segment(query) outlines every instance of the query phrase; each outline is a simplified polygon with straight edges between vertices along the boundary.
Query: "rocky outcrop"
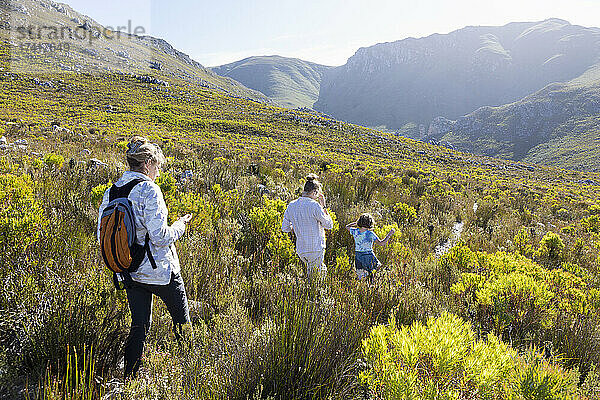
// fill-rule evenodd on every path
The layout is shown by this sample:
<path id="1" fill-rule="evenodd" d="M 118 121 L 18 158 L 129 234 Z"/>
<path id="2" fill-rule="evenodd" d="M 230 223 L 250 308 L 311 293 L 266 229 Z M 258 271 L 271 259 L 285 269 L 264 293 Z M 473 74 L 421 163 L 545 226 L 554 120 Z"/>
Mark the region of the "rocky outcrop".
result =
<path id="1" fill-rule="evenodd" d="M 428 136 L 438 137 L 452 131 L 454 126 L 456 122 L 440 116 L 433 119 L 429 127 L 427 135 Z"/>

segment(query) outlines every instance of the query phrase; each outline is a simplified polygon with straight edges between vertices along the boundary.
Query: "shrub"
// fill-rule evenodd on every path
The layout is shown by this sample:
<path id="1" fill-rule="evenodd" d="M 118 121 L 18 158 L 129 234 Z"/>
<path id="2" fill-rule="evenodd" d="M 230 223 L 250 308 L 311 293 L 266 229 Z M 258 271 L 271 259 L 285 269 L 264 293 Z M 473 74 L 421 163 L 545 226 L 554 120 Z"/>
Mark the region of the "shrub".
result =
<path id="1" fill-rule="evenodd" d="M 177 181 L 173 176 L 166 172 L 160 174 L 160 176 L 156 179 L 156 183 L 160 188 L 165 198 L 169 197 L 174 194 L 177 188 Z"/>
<path id="2" fill-rule="evenodd" d="M 531 237 L 527 229 L 528 228 L 523 227 L 517 234 L 514 238 L 514 244 L 517 252 L 522 255 L 526 257 L 531 257 L 533 254 L 533 249 L 531 243 Z"/>
<path id="3" fill-rule="evenodd" d="M 595 290 L 581 278 L 568 271 L 561 269 L 549 270 L 522 256 L 512 253 L 499 252 L 494 254 L 477 253 L 478 265 L 476 271 L 462 273 L 459 280 L 452 286 L 451 291 L 458 295 L 468 311 L 474 313 L 474 319 L 480 328 L 488 331 L 492 330 L 498 335 L 509 334 L 512 339 L 519 341 L 527 337 L 539 339 L 545 330 L 553 328 L 559 315 L 591 314 L 596 312 Z"/>
<path id="4" fill-rule="evenodd" d="M 255 207 L 250 211 L 249 218 L 255 242 L 254 244 L 255 254 L 262 263 L 272 262 L 271 266 L 277 266 L 280 270 L 296 261 L 294 245 L 288 234 L 281 231 L 281 227 L 283 220 L 283 216 L 286 206 L 284 201 L 278 199 L 272 200 L 264 197 L 264 206 L 260 207 Z"/>
<path id="5" fill-rule="evenodd" d="M 547 232 L 545 236 L 541 239 L 539 248 L 537 254 L 540 259 L 546 262 L 551 263 L 557 263 L 562 254 L 565 246 L 560 236 L 555 233 L 551 232 Z"/>
<path id="6" fill-rule="evenodd" d="M 39 170 L 44 164 L 43 160 L 39 159 L 40 158 L 36 158 L 32 160 L 31 167 L 36 170 Z"/>
<path id="7" fill-rule="evenodd" d="M 336 256 L 335 265 L 334 271 L 336 275 L 341 276 L 349 276 L 353 273 L 349 258 L 349 257 L 343 249 L 340 250 Z"/>
<path id="8" fill-rule="evenodd" d="M 193 218 L 189 225 L 190 230 L 199 230 L 206 233 L 211 229 L 219 218 L 218 211 L 214 205 L 199 194 L 195 192 L 189 192 L 185 193 L 177 192 L 165 198 L 169 211 L 168 215 L 170 224 L 174 223 L 177 219 L 188 213 L 193 215 Z"/>
<path id="9" fill-rule="evenodd" d="M 477 264 L 477 256 L 464 242 L 460 242 L 452 248 L 440 258 L 437 270 L 433 272 L 432 279 L 436 280 L 445 290 L 449 290 L 452 284 L 459 278 L 461 273 L 473 270 Z"/>
<path id="10" fill-rule="evenodd" d="M 581 386 L 580 391 L 582 395 L 590 399 L 595 399 L 600 398 L 600 371 L 598 371 L 596 366 L 592 365 L 583 382 Z"/>
<path id="11" fill-rule="evenodd" d="M 477 293 L 477 301 L 483 307 L 489 307 L 492 314 L 494 327 L 496 332 L 504 332 L 508 327 L 514 328 L 516 334 L 529 330 L 535 330 L 552 326 L 555 315 L 554 310 L 549 305 L 554 296 L 545 283 L 534 279 L 530 276 L 517 272 L 512 272 L 507 274 L 502 274 L 486 283 Z"/>
<path id="12" fill-rule="evenodd" d="M 396 203 L 393 209 L 394 214 L 394 218 L 399 225 L 405 226 L 413 224 L 417 217 L 417 213 L 415 209 L 411 206 L 407 204 L 403 203 Z"/>
<path id="13" fill-rule="evenodd" d="M 361 341 L 368 324 L 370 313 L 358 308 L 348 293 L 333 286 L 329 291 L 318 286 L 310 287 L 302 285 L 297 289 L 288 289 L 278 307 L 275 319 L 277 325 L 274 332 L 272 341 L 268 347 L 263 375 L 263 395 L 300 399 L 329 398 L 349 398 L 356 385 L 355 369 Z"/>
<path id="14" fill-rule="evenodd" d="M 484 229 L 486 229 L 491 221 L 496 215 L 498 208 L 497 202 L 490 196 L 486 196 L 483 200 L 478 203 L 477 209 L 475 213 L 476 221 L 476 225 Z"/>
<path id="15" fill-rule="evenodd" d="M 588 211 L 590 215 L 599 215 L 600 213 L 600 205 L 596 204 L 594 204 L 589 207 Z"/>
<path id="16" fill-rule="evenodd" d="M 397 327 L 393 318 L 389 322 L 388 326 L 381 325 L 372 328 L 369 337 L 363 341 L 363 356 L 368 368 L 359 374 L 361 379 L 375 398 L 424 399 L 453 398 L 466 398 L 478 392 L 485 398 L 496 398 L 505 395 L 506 388 L 502 383 L 512 375 L 516 352 L 501 342 L 493 335 L 489 335 L 487 341 L 478 341 L 469 325 L 453 314 L 443 313 L 439 318 L 429 318 L 426 326 L 418 321 L 409 326 Z"/>
<path id="17" fill-rule="evenodd" d="M 369 337 L 363 341 L 363 356 L 367 368 L 360 373 L 360 379 L 368 388 L 374 399 L 455 399 L 472 398 L 489 399 L 508 398 L 531 399 L 554 399 L 571 398 L 576 392 L 577 373 L 567 373 L 560 368 L 545 361 L 535 352 L 525 358 L 519 357 L 517 352 L 490 333 L 485 340 L 478 340 L 469 325 L 456 316 L 444 312 L 440 317 L 428 319 L 426 326 L 419 322 L 397 328 L 393 317 L 387 326 L 380 325 L 372 328 Z"/>
<path id="18" fill-rule="evenodd" d="M 102 202 L 105 191 L 112 186 L 112 182 L 110 180 L 108 183 L 99 185 L 92 188 L 91 194 L 90 197 L 90 201 L 92 205 L 95 209 L 99 209 L 100 206 Z"/>
<path id="19" fill-rule="evenodd" d="M 11 277 L 8 287 L 23 286 L 26 281 L 32 287 L 27 291 L 23 291 L 19 298 L 12 300 L 19 303 L 13 310 L 0 312 L 0 336 L 4 341 L 6 355 L 7 369 L 11 374 L 20 373 L 40 378 L 44 376 L 47 366 L 55 374 L 63 375 L 69 365 L 64 363 L 70 353 L 74 350 L 79 354 L 84 354 L 86 349 L 93 350 L 95 363 L 100 370 L 114 367 L 121 354 L 125 340 L 125 329 L 127 307 L 123 300 L 118 297 L 111 286 L 110 279 L 103 273 L 99 273 L 95 276 L 79 276 L 80 282 L 58 280 L 54 271 L 48 274 L 43 281 L 44 296 L 39 296 L 40 290 L 30 279 L 21 274 L 18 282 L 16 276 Z M 46 270 L 51 270 L 52 266 L 46 266 Z"/>
<path id="20" fill-rule="evenodd" d="M 61 168 L 64 163 L 65 160 L 63 156 L 55 154 L 56 153 L 49 153 L 44 156 L 43 160 L 46 165 L 51 168 Z"/>
<path id="21" fill-rule="evenodd" d="M 581 220 L 581 225 L 585 232 L 590 233 L 600 233 L 600 214 L 595 214 L 591 216 Z"/>
<path id="22" fill-rule="evenodd" d="M 38 239 L 41 232 L 48 223 L 41 206 L 34 194 L 34 185 L 30 177 L 27 175 L 16 176 L 11 174 L 4 174 L 0 176 L 0 253 L 8 259 L 13 255 L 19 254 L 25 250 L 30 244 Z"/>
<path id="23" fill-rule="evenodd" d="M 554 365 L 543 359 L 543 357 L 534 350 L 529 350 L 519 362 L 517 367 L 518 375 L 514 391 L 518 398 L 529 400 L 548 399 L 574 399 L 577 392 L 578 375 L 577 372 L 566 372 L 559 365 Z"/>

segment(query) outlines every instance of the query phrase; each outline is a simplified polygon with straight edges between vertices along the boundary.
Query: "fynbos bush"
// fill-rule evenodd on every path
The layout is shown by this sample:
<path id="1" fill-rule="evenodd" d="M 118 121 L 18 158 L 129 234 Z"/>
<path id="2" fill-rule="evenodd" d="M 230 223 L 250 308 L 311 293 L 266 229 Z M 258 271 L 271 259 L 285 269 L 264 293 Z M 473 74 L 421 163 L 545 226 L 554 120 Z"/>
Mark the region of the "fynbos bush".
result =
<path id="1" fill-rule="evenodd" d="M 382 325 L 372 328 L 369 337 L 363 341 L 363 356 L 367 367 L 360 375 L 361 380 L 369 389 L 372 399 L 463 399 L 467 398 L 494 399 L 508 398 L 541 399 L 569 398 L 576 394 L 577 374 L 567 373 L 560 368 L 540 359 L 534 351 L 528 360 L 521 358 L 516 351 L 491 334 L 487 336 L 487 340 L 478 340 L 469 325 L 453 314 L 443 313 L 440 317 L 428 319 L 427 326 L 418 321 L 409 326 L 397 327 L 393 318 L 387 326 Z"/>
<path id="2" fill-rule="evenodd" d="M 34 194 L 34 184 L 28 175 L 17 176 L 10 174 L 2 174 L 0 178 L 0 247 L 1 261 L 22 252 L 33 242 L 37 240 L 47 221 L 42 208 Z"/>

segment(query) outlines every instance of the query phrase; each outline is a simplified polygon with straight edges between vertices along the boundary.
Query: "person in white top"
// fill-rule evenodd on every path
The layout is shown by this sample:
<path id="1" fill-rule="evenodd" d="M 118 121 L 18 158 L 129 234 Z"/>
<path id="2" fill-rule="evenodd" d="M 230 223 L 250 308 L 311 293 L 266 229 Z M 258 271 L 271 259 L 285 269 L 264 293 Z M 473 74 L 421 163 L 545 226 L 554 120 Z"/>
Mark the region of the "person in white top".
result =
<path id="1" fill-rule="evenodd" d="M 291 202 L 285 211 L 281 230 L 284 232 L 294 232 L 296 237 L 296 252 L 301 260 L 305 263 L 307 270 L 307 275 L 310 276 L 315 269 L 325 275 L 327 271 L 324 261 L 326 242 L 325 229 L 330 230 L 333 228 L 333 221 L 327 209 L 321 183 L 317 179 L 316 174 L 311 174 L 307 176 L 301 197 Z"/>
<path id="2" fill-rule="evenodd" d="M 182 325 L 190 323 L 188 304 L 185 288 L 180 272 L 180 264 L 174 244 L 183 234 L 187 224 L 192 219 L 192 215 L 187 214 L 170 226 L 167 222 L 168 211 L 160 188 L 155 182 L 165 158 L 160 148 L 143 137 L 135 136 L 129 142 L 126 157 L 131 171 L 126 171 L 120 179 L 115 182 L 115 186 L 121 187 L 134 180 L 140 180 L 131 190 L 127 198 L 131 203 L 135 218 L 137 242 L 142 244 L 148 234 L 150 251 L 155 262 L 153 266 L 146 255 L 136 271 L 130 273 L 131 281 L 125 281 L 125 288 L 131 314 L 131 327 L 125 348 L 125 379 L 135 375 L 140 366 L 145 340 L 151 324 L 152 304 L 153 294 L 163 300 L 173 320 L 173 330 L 178 341 L 182 338 Z M 105 193 L 99 210 L 98 227 L 98 240 L 100 237 L 101 216 L 109 201 L 110 187 Z"/>

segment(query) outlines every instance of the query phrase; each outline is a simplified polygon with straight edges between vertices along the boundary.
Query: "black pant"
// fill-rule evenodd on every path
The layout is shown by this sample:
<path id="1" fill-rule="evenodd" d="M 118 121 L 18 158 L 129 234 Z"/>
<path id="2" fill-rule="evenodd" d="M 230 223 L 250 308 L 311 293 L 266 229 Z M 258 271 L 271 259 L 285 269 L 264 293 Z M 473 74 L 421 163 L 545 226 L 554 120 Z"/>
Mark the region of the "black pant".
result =
<path id="1" fill-rule="evenodd" d="M 125 369 L 124 374 L 126 378 L 136 374 L 140 366 L 145 340 L 152 321 L 152 294 L 158 296 L 165 304 L 173 320 L 173 329 L 177 338 L 180 339 L 180 333 L 181 325 L 190 322 L 187 298 L 183 281 L 180 274 L 172 274 L 168 285 L 152 285 L 132 281 L 125 287 L 131 314 L 131 327 L 125 349 Z"/>

